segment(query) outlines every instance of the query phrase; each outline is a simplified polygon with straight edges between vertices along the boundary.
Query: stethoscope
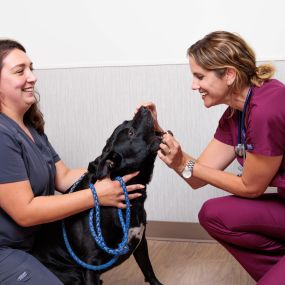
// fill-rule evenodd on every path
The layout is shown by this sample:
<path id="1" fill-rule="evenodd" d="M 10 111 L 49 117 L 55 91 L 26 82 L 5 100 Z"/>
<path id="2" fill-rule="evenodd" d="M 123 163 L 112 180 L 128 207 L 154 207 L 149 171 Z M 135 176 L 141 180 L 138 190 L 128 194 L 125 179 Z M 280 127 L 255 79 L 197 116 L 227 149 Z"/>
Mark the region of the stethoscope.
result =
<path id="1" fill-rule="evenodd" d="M 238 111 L 238 143 L 235 147 L 235 151 L 236 153 L 239 157 L 243 157 L 243 159 L 245 159 L 247 147 L 246 146 L 246 136 L 245 119 L 245 115 L 248 104 L 252 96 L 252 90 L 253 89 L 249 88 L 244 105 L 242 112 Z"/>

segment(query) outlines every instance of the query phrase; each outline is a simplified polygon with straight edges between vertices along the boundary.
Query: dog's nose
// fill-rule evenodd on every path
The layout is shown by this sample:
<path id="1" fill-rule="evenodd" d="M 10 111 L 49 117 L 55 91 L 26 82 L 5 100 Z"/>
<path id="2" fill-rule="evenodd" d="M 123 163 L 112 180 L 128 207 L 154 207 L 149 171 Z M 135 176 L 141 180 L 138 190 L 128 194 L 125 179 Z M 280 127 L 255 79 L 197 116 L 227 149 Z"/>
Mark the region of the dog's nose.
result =
<path id="1" fill-rule="evenodd" d="M 141 108 L 141 113 L 144 114 L 149 112 L 148 108 L 147 108 L 143 106 Z"/>

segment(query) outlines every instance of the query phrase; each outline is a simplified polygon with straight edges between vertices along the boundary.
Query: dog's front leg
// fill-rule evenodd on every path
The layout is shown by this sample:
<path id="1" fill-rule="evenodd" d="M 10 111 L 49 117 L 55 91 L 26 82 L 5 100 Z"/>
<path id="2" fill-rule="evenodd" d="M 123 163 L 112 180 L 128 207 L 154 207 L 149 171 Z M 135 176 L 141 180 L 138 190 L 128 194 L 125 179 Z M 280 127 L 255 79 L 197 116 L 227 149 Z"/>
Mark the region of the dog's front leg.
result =
<path id="1" fill-rule="evenodd" d="M 85 275 L 85 285 L 100 285 L 104 283 L 100 280 L 100 274 L 94 271 L 90 270 L 86 270 Z"/>
<path id="2" fill-rule="evenodd" d="M 145 235 L 145 231 L 142 238 L 142 239 L 139 245 L 136 249 L 133 254 L 137 263 L 139 266 L 145 278 L 145 281 L 150 283 L 152 285 L 163 285 L 156 277 L 151 264 L 149 257 L 147 242 Z"/>

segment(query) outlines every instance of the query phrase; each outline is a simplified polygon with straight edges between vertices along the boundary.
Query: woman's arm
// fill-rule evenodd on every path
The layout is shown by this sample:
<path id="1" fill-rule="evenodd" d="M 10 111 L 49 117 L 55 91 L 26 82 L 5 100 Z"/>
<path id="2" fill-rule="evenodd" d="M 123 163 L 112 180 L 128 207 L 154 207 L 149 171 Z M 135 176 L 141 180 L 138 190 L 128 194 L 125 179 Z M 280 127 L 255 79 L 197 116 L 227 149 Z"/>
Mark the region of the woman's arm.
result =
<path id="1" fill-rule="evenodd" d="M 91 208 L 94 206 L 94 202 L 92 193 L 90 189 L 83 190 L 63 195 L 41 196 L 35 197 L 32 191 L 30 182 L 27 180 L 18 182 L 0 184 L 0 207 L 18 224 L 24 227 L 26 227 L 62 219 L 69 216 Z M 123 191 L 121 188 L 119 181 L 113 181 L 107 178 L 95 183 L 95 186 L 100 204 L 106 206 L 125 208 Z M 145 185 L 136 184 L 127 186 L 127 191 L 130 192 L 135 190 L 144 188 Z M 123 176 L 123 180 L 126 182 L 139 173 L 135 173 Z M 136 193 L 128 195 L 131 200 L 138 197 L 142 194 Z"/>
<path id="2" fill-rule="evenodd" d="M 193 172 L 194 176 L 203 180 L 214 186 L 241 197 L 254 198 L 259 196 L 263 194 L 266 190 L 270 182 L 275 175 L 279 168 L 282 160 L 282 156 L 277 156 L 271 157 L 249 153 L 247 153 L 247 157 L 244 166 L 243 174 L 239 177 L 233 174 L 218 170 L 210 168 L 199 163 L 195 164 Z"/>
<path id="3" fill-rule="evenodd" d="M 60 160 L 55 164 L 56 168 L 55 182 L 55 186 L 56 190 L 62 193 L 65 193 L 81 176 L 88 170 L 81 168 L 75 169 L 71 169 L 66 166 L 62 160 Z"/>
<path id="4" fill-rule="evenodd" d="M 195 189 L 203 186 L 209 184 L 233 194 L 243 197 L 253 198 L 259 196 L 265 192 L 270 182 L 278 170 L 282 161 L 283 156 L 272 156 L 274 157 L 260 155 L 247 152 L 242 176 L 238 177 L 237 175 L 223 171 L 233 160 L 235 157 L 234 148 L 215 139 L 213 139 L 206 148 L 196 162 L 193 169 L 193 176 L 189 179 L 184 179 L 191 187 Z M 185 166 L 188 160 L 193 158 L 182 151 L 179 143 L 172 137 L 167 134 L 164 137 L 159 154 L 160 158 L 170 167 L 180 174 Z M 171 149 L 171 154 L 168 155 L 169 149 Z"/>
<path id="5" fill-rule="evenodd" d="M 163 143 L 161 145 L 161 149 L 158 153 L 159 157 L 171 168 L 174 169 L 180 176 L 187 163 L 190 159 L 196 160 L 196 164 L 198 163 L 209 168 L 219 170 L 223 170 L 233 161 L 235 157 L 234 148 L 215 139 L 212 140 L 205 149 L 200 156 L 196 159 L 192 157 L 183 151 L 179 143 L 175 138 L 168 134 L 166 134 L 163 139 Z M 197 189 L 202 187 L 210 183 L 209 181 L 199 178 L 195 174 L 189 179 L 184 179 L 193 189 Z M 171 150 L 171 154 L 168 154 L 170 148 Z"/>
<path id="6" fill-rule="evenodd" d="M 233 161 L 235 158 L 235 154 L 232 146 L 223 143 L 213 138 L 211 141 L 202 153 L 198 158 L 197 161 L 201 164 L 213 169 L 222 170 L 226 169 Z M 191 178 L 193 179 L 185 180 L 193 189 L 197 189 L 202 187 L 208 184 L 209 182 L 194 176 Z M 181 173 L 186 164 L 191 157 L 185 154 L 187 159 L 183 164 L 179 170 L 179 174 L 181 175 Z"/>
<path id="7" fill-rule="evenodd" d="M 223 171 L 235 158 L 235 154 L 234 147 L 223 143 L 215 139 L 213 139 L 197 159 L 193 169 L 193 176 L 189 179 L 183 179 L 194 189 L 196 189 L 209 184 L 228 192 L 239 196 L 251 198 L 259 196 L 265 192 L 270 182 L 273 178 L 278 170 L 281 164 L 283 156 L 265 156 L 247 152 L 242 176 L 238 176 L 234 174 Z M 168 133 L 163 136 L 163 142 L 160 146 L 161 148 L 158 152 L 159 157 L 171 168 L 175 170 L 180 176 L 189 159 L 195 159 L 183 151 L 178 141 Z M 155 104 L 148 102 L 140 105 L 147 107 L 152 113 L 155 123 L 156 128 L 160 131 L 162 130 L 157 121 L 157 113 Z M 139 105 L 136 110 L 140 107 Z"/>

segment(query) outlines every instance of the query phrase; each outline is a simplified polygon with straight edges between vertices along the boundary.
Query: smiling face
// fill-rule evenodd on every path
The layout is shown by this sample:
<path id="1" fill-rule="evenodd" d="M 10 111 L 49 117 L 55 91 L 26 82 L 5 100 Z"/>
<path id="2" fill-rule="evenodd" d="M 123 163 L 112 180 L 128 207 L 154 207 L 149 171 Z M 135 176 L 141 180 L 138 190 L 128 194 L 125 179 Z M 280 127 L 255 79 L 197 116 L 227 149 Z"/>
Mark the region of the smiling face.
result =
<path id="1" fill-rule="evenodd" d="M 223 75 L 224 76 L 218 77 L 214 71 L 210 71 L 205 69 L 198 65 L 194 58 L 190 55 L 189 60 L 190 69 L 193 75 L 192 89 L 197 91 L 201 94 L 204 101 L 204 105 L 208 108 L 215 105 L 224 104 L 230 104 L 230 100 L 228 82 L 228 78 L 227 74 Z"/>
<path id="2" fill-rule="evenodd" d="M 32 104 L 36 102 L 36 99 L 34 95 L 34 87 L 37 80 L 32 70 L 32 64 L 26 53 L 18 49 L 14 49 L 4 58 L 3 62 L 0 77 L 0 93 L 1 111 L 5 113 L 5 110 L 14 112 L 25 113 L 29 108 Z"/>

